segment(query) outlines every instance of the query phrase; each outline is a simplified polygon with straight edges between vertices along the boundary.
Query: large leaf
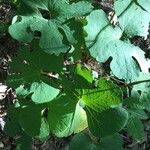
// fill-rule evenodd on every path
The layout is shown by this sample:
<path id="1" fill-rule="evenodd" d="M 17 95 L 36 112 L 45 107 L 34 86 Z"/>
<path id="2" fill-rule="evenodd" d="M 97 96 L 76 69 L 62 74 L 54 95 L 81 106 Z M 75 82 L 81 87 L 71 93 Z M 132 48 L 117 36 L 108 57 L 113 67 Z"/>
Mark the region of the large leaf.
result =
<path id="1" fill-rule="evenodd" d="M 122 129 L 125 125 L 127 121 L 128 115 L 125 109 L 124 109 L 119 106 L 121 103 L 122 97 L 122 93 L 119 87 L 114 84 L 110 81 L 108 81 L 104 79 L 100 79 L 99 83 L 98 84 L 98 88 L 94 89 L 85 89 L 83 90 L 82 101 L 84 104 L 87 115 L 88 125 L 91 132 L 95 135 L 99 137 L 103 137 L 114 134 L 115 133 Z"/>
<path id="2" fill-rule="evenodd" d="M 59 55 L 62 51 L 63 53 L 67 52 L 70 47 L 69 45 L 74 43 L 76 42 L 74 38 L 71 30 L 67 25 L 67 20 L 71 18 L 76 17 L 82 16 L 88 13 L 92 10 L 92 7 L 90 3 L 85 1 L 81 1 L 76 3 L 69 4 L 67 0 L 58 0 L 60 1 L 52 0 L 42 0 L 44 1 L 36 0 L 23 0 L 20 10 L 20 15 L 15 17 L 14 16 L 13 22 L 9 29 L 9 33 L 10 33 L 12 37 L 20 41 L 27 42 L 31 41 L 34 37 L 34 33 L 37 32 L 41 34 L 40 38 L 40 42 L 39 44 L 42 49 L 48 53 L 52 54 L 53 53 L 57 55 Z M 68 42 L 64 42 L 64 38 L 66 35 Z"/>
<path id="3" fill-rule="evenodd" d="M 122 92 L 119 87 L 110 81 L 102 78 L 103 79 L 100 79 L 98 83 L 98 87 L 93 89 L 83 89 L 82 99 L 86 106 L 87 106 L 97 111 L 101 111 L 100 112 L 110 108 L 113 106 L 118 105 L 122 102 Z"/>
<path id="4" fill-rule="evenodd" d="M 120 39 L 122 35 L 122 30 L 118 27 L 116 26 L 115 28 L 112 26 L 110 24 L 105 13 L 101 10 L 94 10 L 87 18 L 88 23 L 84 28 L 88 35 L 85 40 L 88 47 L 90 51 L 91 56 L 92 56 L 98 60 L 96 61 L 105 62 L 111 57 L 112 57 L 112 62 L 111 60 L 110 66 L 112 73 L 120 79 L 124 79 L 127 81 L 131 81 L 138 77 L 140 72 L 140 68 L 143 72 L 148 72 L 149 65 L 145 67 L 145 64 L 149 64 L 145 58 L 144 53 L 140 48 L 136 47 L 129 43 L 121 41 Z"/>
<path id="5" fill-rule="evenodd" d="M 8 78 L 8 85 L 13 86 L 11 87 L 16 88 L 18 97 L 20 95 L 26 96 L 30 94 L 32 94 L 32 99 L 34 102 L 41 103 L 47 102 L 51 100 L 57 96 L 59 92 L 59 90 L 53 86 L 52 81 L 53 80 L 49 79 L 48 74 L 46 77 L 46 73 L 49 74 L 49 73 L 58 72 L 62 69 L 62 57 L 57 57 L 53 55 L 48 55 L 39 49 L 34 49 L 31 53 L 27 48 L 23 48 L 18 51 L 18 52 L 17 56 L 13 58 L 12 62 L 10 64 L 10 75 Z"/>
<path id="6" fill-rule="evenodd" d="M 128 114 L 126 110 L 120 107 L 112 108 L 109 109 L 101 112 L 98 112 L 88 107 L 85 108 L 87 114 L 88 126 L 91 132 L 96 136 L 101 137 L 105 137 L 111 135 L 112 135 L 118 132 L 126 125 L 128 117 Z"/>
<path id="7" fill-rule="evenodd" d="M 117 134 L 110 136 L 101 139 L 100 142 L 96 142 L 91 139 L 93 138 L 89 138 L 91 137 L 85 133 L 82 133 L 82 132 L 74 136 L 71 142 L 69 147 L 70 149 L 71 150 L 76 150 L 81 148 L 82 146 L 82 150 L 122 150 L 122 144 L 123 142 L 120 136 Z"/>
<path id="8" fill-rule="evenodd" d="M 115 8 L 115 10 L 117 14 L 119 21 L 120 26 L 124 31 L 126 33 L 130 35 L 131 36 L 139 35 L 140 36 L 144 36 L 146 38 L 148 34 L 149 25 L 150 19 L 150 2 L 147 1 L 149 0 L 124 0 L 126 1 L 120 0 L 116 0 L 114 4 Z"/>
<path id="9" fill-rule="evenodd" d="M 74 133 L 77 133 L 83 130 L 87 127 L 86 113 L 85 112 L 79 104 L 80 103 L 76 100 L 78 99 L 74 99 L 68 95 L 63 95 L 61 96 L 50 103 L 49 106 L 48 121 L 50 129 L 52 133 L 59 137 L 66 137 Z"/>

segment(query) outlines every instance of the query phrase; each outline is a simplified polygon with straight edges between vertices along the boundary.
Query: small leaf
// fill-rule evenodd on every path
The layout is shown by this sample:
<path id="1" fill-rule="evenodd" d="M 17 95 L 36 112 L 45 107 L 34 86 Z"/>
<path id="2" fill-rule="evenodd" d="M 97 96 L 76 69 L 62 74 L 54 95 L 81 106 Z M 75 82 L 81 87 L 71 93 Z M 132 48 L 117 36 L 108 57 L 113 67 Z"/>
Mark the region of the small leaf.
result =
<path id="1" fill-rule="evenodd" d="M 131 116 L 127 124 L 127 128 L 129 135 L 138 140 L 142 140 L 143 137 L 144 139 L 144 128 L 142 123 L 138 117 L 133 117 Z"/>
<path id="2" fill-rule="evenodd" d="M 80 64 L 77 64 L 76 68 L 75 73 L 76 74 L 84 78 L 90 83 L 92 83 L 93 79 L 91 71 L 86 68 Z"/>

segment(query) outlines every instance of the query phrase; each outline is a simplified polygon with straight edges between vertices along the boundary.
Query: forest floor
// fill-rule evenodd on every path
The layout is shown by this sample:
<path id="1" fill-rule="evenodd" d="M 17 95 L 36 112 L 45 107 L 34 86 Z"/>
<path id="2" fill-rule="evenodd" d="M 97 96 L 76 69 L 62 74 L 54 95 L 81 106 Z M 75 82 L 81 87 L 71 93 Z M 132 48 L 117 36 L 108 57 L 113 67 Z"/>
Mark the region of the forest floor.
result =
<path id="1" fill-rule="evenodd" d="M 11 59 L 15 53 L 19 46 L 18 42 L 12 39 L 8 33 L 7 30 L 7 26 L 8 24 L 8 27 L 11 22 L 12 16 L 13 16 L 15 12 L 15 8 L 8 4 L 9 3 L 1 2 L 0 0 L 0 24 L 1 24 L 5 25 L 6 29 L 1 29 L 0 27 L 0 150 L 11 150 L 15 149 L 15 139 L 6 135 L 3 131 L 3 126 L 5 123 L 5 119 L 7 115 L 6 112 L 7 105 L 9 105 L 14 102 L 13 101 L 14 96 L 13 94 L 13 90 L 5 85 L 6 84 L 6 80 L 8 69 L 7 71 L 8 66 L 8 62 L 12 60 Z M 124 131 L 120 134 L 123 136 L 124 140 L 124 149 L 127 150 L 149 150 L 150 148 L 150 118 L 146 121 L 142 123 L 144 123 L 145 131 L 145 138 L 141 141 L 135 141 Z M 72 137 L 66 138 L 61 138 L 61 139 L 54 137 L 50 137 L 47 141 L 43 142 L 36 139 L 33 139 L 32 149 L 35 150 L 67 150 L 68 148 L 68 144 L 71 138 Z M 141 37 L 135 37 L 131 40 L 133 44 L 138 46 L 145 51 L 147 59 L 148 58 L 150 58 L 150 33 L 147 38 L 148 39 L 145 39 Z M 102 1 L 98 3 L 103 7 L 107 10 L 112 10 L 113 2 L 113 0 L 100 0 Z"/>

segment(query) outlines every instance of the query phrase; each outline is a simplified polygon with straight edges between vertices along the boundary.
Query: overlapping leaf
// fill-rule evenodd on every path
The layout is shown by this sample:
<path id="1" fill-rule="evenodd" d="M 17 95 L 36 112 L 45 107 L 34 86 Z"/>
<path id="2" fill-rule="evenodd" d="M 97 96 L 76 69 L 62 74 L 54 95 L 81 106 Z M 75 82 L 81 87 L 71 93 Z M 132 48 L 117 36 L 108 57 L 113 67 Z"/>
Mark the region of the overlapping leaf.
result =
<path id="1" fill-rule="evenodd" d="M 71 18 L 75 17 L 79 17 L 84 15 L 88 13 L 92 10 L 92 7 L 90 3 L 85 1 L 81 1 L 76 3 L 68 4 L 70 3 L 66 0 L 58 0 L 60 1 L 52 0 L 42 0 L 44 1 L 36 0 L 23 0 L 20 10 L 21 15 L 14 17 L 13 22 L 14 23 L 10 26 L 9 31 L 12 37 L 20 41 L 27 42 L 31 41 L 34 37 L 34 33 L 37 32 L 41 34 L 40 38 L 40 42 L 39 44 L 42 49 L 48 53 L 52 54 L 53 53 L 57 55 L 58 55 L 62 52 L 64 53 L 68 51 L 70 45 L 76 42 L 72 34 L 72 32 L 65 22 L 66 21 Z M 66 36 L 67 38 L 67 42 L 63 40 Z"/>
<path id="2" fill-rule="evenodd" d="M 122 29 L 123 29 L 125 33 L 131 36 L 136 36 L 136 35 L 145 37 L 146 38 L 148 34 L 149 25 L 150 19 L 150 2 L 147 0 L 124 0 L 126 1 L 120 0 L 116 0 L 114 4 L 115 10 L 117 14 L 119 20 L 119 24 Z"/>
<path id="3" fill-rule="evenodd" d="M 48 55 L 39 49 L 34 49 L 31 53 L 27 48 L 23 48 L 18 51 L 18 55 L 17 56 L 13 58 L 12 63 L 10 63 L 10 75 L 7 80 L 9 85 L 17 89 L 17 95 L 28 96 L 26 95 L 32 94 L 32 99 L 34 102 L 41 103 L 47 102 L 51 100 L 57 96 L 59 92 L 59 89 L 55 88 L 52 81 L 48 76 L 48 74 L 55 72 L 56 73 L 60 71 L 63 63 L 61 55 L 60 57 L 59 57 Z"/>
<path id="4" fill-rule="evenodd" d="M 110 24 L 105 13 L 101 10 L 94 10 L 87 18 L 88 23 L 84 28 L 88 35 L 85 39 L 88 47 L 90 51 L 91 56 L 95 57 L 98 61 L 102 62 L 106 62 L 112 56 L 112 60 L 110 64 L 111 69 L 113 74 L 119 78 L 120 79 L 124 79 L 127 81 L 132 81 L 139 76 L 140 70 L 140 69 L 144 72 L 148 72 L 148 67 L 150 66 L 146 66 L 144 65 L 148 63 L 145 58 L 144 53 L 140 48 L 136 47 L 129 43 L 121 41 L 120 39 L 123 31 L 118 27 L 116 26 L 115 28 L 112 26 Z"/>
<path id="5" fill-rule="evenodd" d="M 93 140 L 92 139 L 88 134 L 84 133 L 80 133 L 76 135 L 75 135 L 72 140 L 69 147 L 70 149 L 71 150 L 76 150 L 81 148 L 82 146 L 82 150 L 107 150 L 105 149 L 114 150 L 122 150 L 122 144 L 123 142 L 120 136 L 117 134 L 110 136 L 101 139 L 100 142 L 96 142 Z"/>
<path id="6" fill-rule="evenodd" d="M 83 91 L 82 100 L 85 107 L 85 112 L 86 110 L 88 123 L 89 128 L 93 134 L 99 137 L 103 137 L 114 134 L 115 133 L 122 129 L 126 123 L 128 116 L 126 110 L 119 106 L 121 103 L 122 98 L 122 94 L 118 86 L 117 86 L 109 81 L 105 80 L 106 79 L 102 79 L 99 81 L 98 88 L 89 90 L 84 89 Z"/>
<path id="7" fill-rule="evenodd" d="M 49 134 L 50 132 L 49 127 L 46 120 L 42 115 L 42 110 L 46 107 L 43 105 L 35 105 L 34 103 L 30 103 L 25 99 L 21 99 L 18 101 L 22 102 L 18 104 L 21 106 L 15 107 L 10 107 L 8 112 L 12 114 L 8 116 L 11 117 L 8 119 L 6 123 L 5 130 L 10 136 L 14 136 L 18 134 L 18 135 L 22 134 L 23 131 L 28 135 L 32 137 L 38 136 L 38 137 L 42 139 L 42 138 L 46 138 Z M 11 131 L 10 129 L 9 127 L 11 127 Z"/>
<path id="8" fill-rule="evenodd" d="M 86 114 L 82 107 L 80 106 L 78 100 L 74 98 L 73 100 L 72 97 L 68 95 L 63 95 L 58 98 L 50 103 L 49 106 L 48 120 L 50 129 L 52 133 L 59 137 L 66 137 L 74 133 L 77 133 L 85 129 L 87 126 Z"/>

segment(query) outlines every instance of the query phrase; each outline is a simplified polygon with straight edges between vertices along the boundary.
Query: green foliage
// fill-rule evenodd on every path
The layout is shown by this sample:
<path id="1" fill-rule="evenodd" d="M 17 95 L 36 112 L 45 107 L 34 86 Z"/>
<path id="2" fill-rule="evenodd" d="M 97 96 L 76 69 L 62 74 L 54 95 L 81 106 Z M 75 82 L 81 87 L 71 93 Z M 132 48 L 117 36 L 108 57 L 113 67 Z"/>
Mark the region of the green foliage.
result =
<path id="1" fill-rule="evenodd" d="M 20 8 L 20 15 L 13 18 L 13 24 L 10 26 L 9 31 L 13 38 L 14 38 L 20 41 L 27 42 L 31 42 L 34 37 L 36 31 L 37 32 L 41 34 L 39 38 L 40 39 L 39 44 L 42 49 L 46 52 L 50 54 L 55 53 L 53 54 L 59 55 L 62 51 L 63 53 L 67 52 L 70 47 L 69 45 L 74 44 L 75 40 L 73 36 L 73 30 L 72 32 L 67 23 L 71 21 L 70 19 L 74 17 L 79 17 L 84 15 L 88 13 L 92 10 L 92 7 L 90 3 L 83 1 L 82 1 L 75 3 L 69 4 L 69 2 L 62 0 L 57 1 L 55 0 L 46 0 L 42 1 L 38 0 L 22 0 L 22 4 Z M 66 37 L 67 41 L 64 40 L 64 37 Z"/>
<path id="2" fill-rule="evenodd" d="M 28 150 L 26 149 L 31 150 L 32 150 L 32 137 L 28 136 L 27 134 L 23 133 L 21 137 L 19 139 L 18 138 L 16 142 L 17 142 L 16 150 Z"/>
<path id="3" fill-rule="evenodd" d="M 63 95 L 58 98 L 57 99 L 52 101 L 49 105 L 48 121 L 49 125 L 50 128 L 52 133 L 53 133 L 59 137 L 66 137 L 72 134 L 73 133 L 77 133 L 83 130 L 87 127 L 87 119 L 85 111 L 82 108 L 77 100 L 78 99 L 74 97 L 74 100 L 72 97 L 71 99 L 69 94 L 67 95 Z"/>
<path id="4" fill-rule="evenodd" d="M 150 3 L 146 0 L 116 0 L 114 6 L 115 11 L 118 18 L 118 23 L 113 25 L 104 11 L 93 8 L 90 0 L 58 0 L 22 0 L 17 2 L 18 11 L 16 16 L 14 16 L 12 23 L 9 27 L 9 33 L 15 39 L 23 43 L 17 53 L 9 64 L 9 75 L 7 79 L 7 85 L 15 89 L 17 97 L 17 99 L 14 105 L 9 106 L 8 111 L 8 117 L 5 127 L 5 131 L 8 135 L 13 136 L 20 135 L 16 149 L 21 150 L 26 148 L 31 150 L 31 144 L 32 136 L 44 140 L 53 135 L 60 137 L 66 137 L 76 133 L 70 144 L 70 149 L 75 150 L 81 148 L 87 150 L 95 149 L 100 150 L 121 150 L 123 142 L 121 136 L 117 133 L 126 127 L 130 136 L 137 140 L 141 140 L 144 136 L 144 129 L 141 121 L 148 118 L 145 109 L 150 111 L 150 75 L 149 71 L 150 65 L 150 60 L 145 58 L 145 52 L 141 49 L 131 43 L 129 38 L 136 36 L 142 36 L 146 37 L 148 33 L 148 27 L 150 20 Z M 102 76 L 94 79 L 92 72 L 93 70 L 89 68 L 84 60 L 85 55 L 90 54 L 85 50 L 89 50 L 91 56 L 101 63 L 104 63 L 110 60 L 110 73 L 106 67 L 107 73 Z M 83 132 L 88 127 L 90 134 L 87 135 Z M 66 60 L 73 57 L 72 61 Z M 93 137 L 99 140 L 94 141 Z M 122 97 L 126 94 L 126 98 Z"/>
<path id="5" fill-rule="evenodd" d="M 109 81 L 102 79 L 100 79 L 98 83 L 98 88 L 94 89 L 84 89 L 83 92 L 82 101 L 84 102 L 85 108 L 87 115 L 88 124 L 91 131 L 94 135 L 102 137 L 114 134 L 115 133 L 121 129 L 123 128 L 126 123 L 128 116 L 127 111 L 122 108 L 118 106 L 121 104 L 122 98 L 122 93 L 119 87 Z M 109 128 L 109 127 L 111 123 L 111 128 Z"/>
<path id="6" fill-rule="evenodd" d="M 138 36 L 142 36 L 146 38 L 148 34 L 148 31 L 150 19 L 150 5 L 148 1 L 146 0 L 128 0 L 124 1 L 120 0 L 116 0 L 114 5 L 117 16 L 119 16 L 119 21 L 121 29 L 124 30 L 125 33 L 132 37 L 138 35 Z"/>
<path id="7" fill-rule="evenodd" d="M 84 133 L 83 134 L 82 132 L 74 136 L 70 144 L 70 150 L 76 150 L 81 148 L 81 146 L 83 150 L 108 150 L 106 149 L 113 150 L 122 150 L 122 142 L 123 144 L 121 137 L 117 134 L 103 138 L 99 142 L 95 140 L 91 138 L 88 134 Z"/>
<path id="8" fill-rule="evenodd" d="M 26 48 L 22 48 L 18 53 L 16 57 L 14 57 L 10 66 L 11 67 L 10 72 L 11 74 L 8 79 L 8 83 L 11 87 L 16 88 L 17 95 L 22 96 L 26 96 L 30 94 L 32 94 L 32 100 L 37 103 L 42 103 L 51 101 L 54 98 L 59 94 L 59 90 L 58 87 L 54 87 L 52 84 L 53 80 L 52 79 L 50 80 L 46 75 L 46 74 L 55 72 L 59 72 L 62 68 L 61 68 L 63 60 L 61 56 L 57 58 L 56 56 L 52 55 L 48 55 L 39 49 L 40 48 L 35 49 L 31 52 Z M 54 62 L 56 62 L 54 67 L 53 64 Z"/>
<path id="9" fill-rule="evenodd" d="M 134 96 L 131 97 L 125 100 L 125 105 L 127 106 L 127 110 L 129 114 L 129 119 L 127 124 L 127 128 L 129 135 L 131 135 L 134 139 L 138 140 L 142 140 L 143 137 L 144 139 L 144 130 L 143 125 L 141 121 L 141 120 L 148 119 L 148 117 L 144 110 L 145 106 L 144 108 L 144 103 L 139 101 L 138 97 Z"/>
<path id="10" fill-rule="evenodd" d="M 149 72 L 148 71 L 148 67 L 144 67 L 147 62 L 145 58 L 144 52 L 138 47 L 134 46 L 128 42 L 126 41 L 122 41 L 121 39 L 123 32 L 118 26 L 114 27 L 111 25 L 106 15 L 103 10 L 94 10 L 87 18 L 88 23 L 84 28 L 88 35 L 85 39 L 91 55 L 99 61 L 102 62 L 106 62 L 112 56 L 112 60 L 110 64 L 110 67 L 112 71 L 112 74 L 119 78 L 119 79 L 123 79 L 127 81 L 132 81 L 138 77 L 140 73 L 141 70 Z"/>

